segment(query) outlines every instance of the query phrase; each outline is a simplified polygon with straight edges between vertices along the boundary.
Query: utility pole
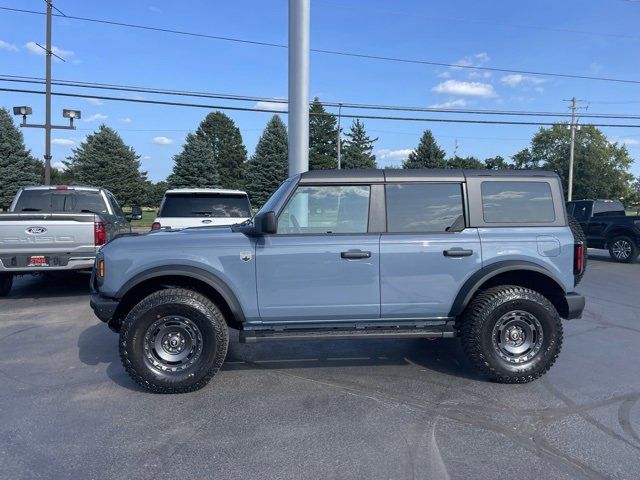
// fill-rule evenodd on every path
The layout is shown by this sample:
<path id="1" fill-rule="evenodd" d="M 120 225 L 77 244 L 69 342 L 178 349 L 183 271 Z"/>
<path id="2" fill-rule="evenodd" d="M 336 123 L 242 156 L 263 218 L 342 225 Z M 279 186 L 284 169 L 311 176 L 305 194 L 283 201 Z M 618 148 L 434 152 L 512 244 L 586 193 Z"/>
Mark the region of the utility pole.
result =
<path id="1" fill-rule="evenodd" d="M 56 125 L 52 125 L 51 120 L 51 69 L 52 55 L 65 62 L 64 59 L 52 52 L 52 10 L 55 8 L 61 15 L 67 16 L 53 5 L 51 0 L 45 0 L 47 5 L 46 18 L 46 38 L 45 47 L 36 42 L 36 45 L 45 51 L 46 57 L 45 105 L 45 124 L 33 124 L 27 123 L 27 116 L 32 114 L 32 108 L 27 106 L 13 107 L 14 115 L 22 117 L 21 127 L 26 128 L 43 128 L 45 131 L 45 151 L 44 155 L 45 163 L 45 172 L 44 185 L 50 185 L 51 181 L 51 129 L 66 129 L 75 130 L 74 121 L 81 118 L 81 112 L 77 110 L 63 109 L 63 118 L 69 118 L 69 126 Z"/>
<path id="2" fill-rule="evenodd" d="M 288 139 L 289 171 L 290 176 L 308 171 L 309 167 L 309 75 L 310 23 L 310 0 L 289 0 L 288 51 L 288 119 L 289 135 Z"/>
<path id="3" fill-rule="evenodd" d="M 569 165 L 568 188 L 568 193 L 567 197 L 568 201 L 572 200 L 573 181 L 574 161 L 575 137 L 575 133 L 577 126 L 577 121 L 576 112 L 578 108 L 577 105 L 578 100 L 573 96 L 570 100 L 564 100 L 570 102 L 571 115 L 570 132 L 570 148 Z"/>
<path id="4" fill-rule="evenodd" d="M 53 6 L 51 0 L 46 0 L 47 5 L 46 20 L 46 75 L 45 126 L 45 152 L 44 156 L 45 162 L 45 176 L 44 181 L 45 185 L 50 185 L 51 181 L 51 97 L 51 73 L 52 51 L 52 44 L 51 40 L 52 34 L 52 12 Z"/>
<path id="5" fill-rule="evenodd" d="M 338 114 L 337 135 L 337 169 L 340 170 L 341 168 L 341 136 L 340 132 L 341 124 L 341 113 L 342 103 L 340 103 L 339 106 Z"/>

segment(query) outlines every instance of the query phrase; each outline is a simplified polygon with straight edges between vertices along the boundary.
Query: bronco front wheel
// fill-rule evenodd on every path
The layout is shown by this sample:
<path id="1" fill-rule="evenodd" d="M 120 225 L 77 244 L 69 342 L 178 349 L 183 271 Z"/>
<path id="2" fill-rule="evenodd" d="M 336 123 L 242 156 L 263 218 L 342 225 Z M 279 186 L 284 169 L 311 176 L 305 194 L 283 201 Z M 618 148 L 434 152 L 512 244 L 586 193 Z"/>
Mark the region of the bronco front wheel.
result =
<path id="1" fill-rule="evenodd" d="M 544 374 L 554 363 L 560 351 L 562 343 L 562 325 L 557 310 L 544 296 L 530 289 L 517 286 L 498 286 L 486 290 L 477 295 L 467 308 L 461 320 L 460 333 L 463 348 L 470 361 L 481 371 L 493 380 L 503 383 L 524 383 L 532 381 Z"/>
<path id="2" fill-rule="evenodd" d="M 219 308 L 202 294 L 187 289 L 167 289 L 153 293 L 144 299 L 130 311 L 123 323 L 120 335 L 120 354 L 123 365 L 134 381 L 145 388 L 157 393 L 182 393 L 197 390 L 205 386 L 222 365 L 228 349 L 228 329 L 224 318 Z"/>

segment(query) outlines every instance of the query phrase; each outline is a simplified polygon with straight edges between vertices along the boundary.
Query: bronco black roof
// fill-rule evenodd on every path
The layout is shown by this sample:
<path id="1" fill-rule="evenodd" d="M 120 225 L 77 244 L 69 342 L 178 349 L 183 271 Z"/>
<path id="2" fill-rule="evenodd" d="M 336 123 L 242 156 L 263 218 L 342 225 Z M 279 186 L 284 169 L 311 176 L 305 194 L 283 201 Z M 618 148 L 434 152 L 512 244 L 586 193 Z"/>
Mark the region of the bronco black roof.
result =
<path id="1" fill-rule="evenodd" d="M 344 170 L 316 170 L 305 172 L 299 175 L 299 184 L 328 183 L 364 183 L 397 182 L 442 181 L 464 181 L 468 177 L 557 177 L 556 173 L 547 171 L 531 170 L 480 170 L 446 169 L 348 169 Z"/>

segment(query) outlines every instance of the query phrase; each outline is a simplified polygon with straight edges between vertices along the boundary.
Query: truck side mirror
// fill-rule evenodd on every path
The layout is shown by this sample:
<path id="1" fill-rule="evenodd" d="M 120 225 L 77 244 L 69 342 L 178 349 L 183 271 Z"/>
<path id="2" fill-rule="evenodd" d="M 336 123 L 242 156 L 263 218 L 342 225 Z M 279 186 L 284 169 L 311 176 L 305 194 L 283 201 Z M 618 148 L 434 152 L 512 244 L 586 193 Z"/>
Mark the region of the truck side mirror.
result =
<path id="1" fill-rule="evenodd" d="M 254 222 L 254 226 L 257 233 L 262 234 L 275 234 L 277 231 L 277 218 L 274 211 L 271 211 L 256 215 Z"/>

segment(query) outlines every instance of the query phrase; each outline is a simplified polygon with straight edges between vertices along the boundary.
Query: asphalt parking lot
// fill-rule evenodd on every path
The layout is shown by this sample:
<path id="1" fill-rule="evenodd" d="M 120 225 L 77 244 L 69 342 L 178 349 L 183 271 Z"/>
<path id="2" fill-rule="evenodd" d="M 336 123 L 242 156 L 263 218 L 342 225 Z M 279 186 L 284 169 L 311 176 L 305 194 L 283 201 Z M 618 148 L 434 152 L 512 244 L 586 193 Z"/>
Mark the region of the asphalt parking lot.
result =
<path id="1" fill-rule="evenodd" d="M 18 278 L 11 296 L 0 300 L 0 479 L 116 478 L 155 479 L 304 479 L 568 478 L 638 478 L 640 455 L 640 264 L 614 264 L 605 252 L 593 251 L 585 279 L 578 289 L 588 297 L 584 319 L 565 323 L 565 344 L 557 364 L 543 379 L 528 385 L 498 385 L 477 376 L 463 356 L 457 340 L 403 340 L 323 341 L 243 345 L 233 334 L 227 363 L 204 390 L 187 395 L 159 396 L 140 390 L 126 375 L 117 356 L 117 336 L 94 317 L 88 305 L 87 276 Z"/>

